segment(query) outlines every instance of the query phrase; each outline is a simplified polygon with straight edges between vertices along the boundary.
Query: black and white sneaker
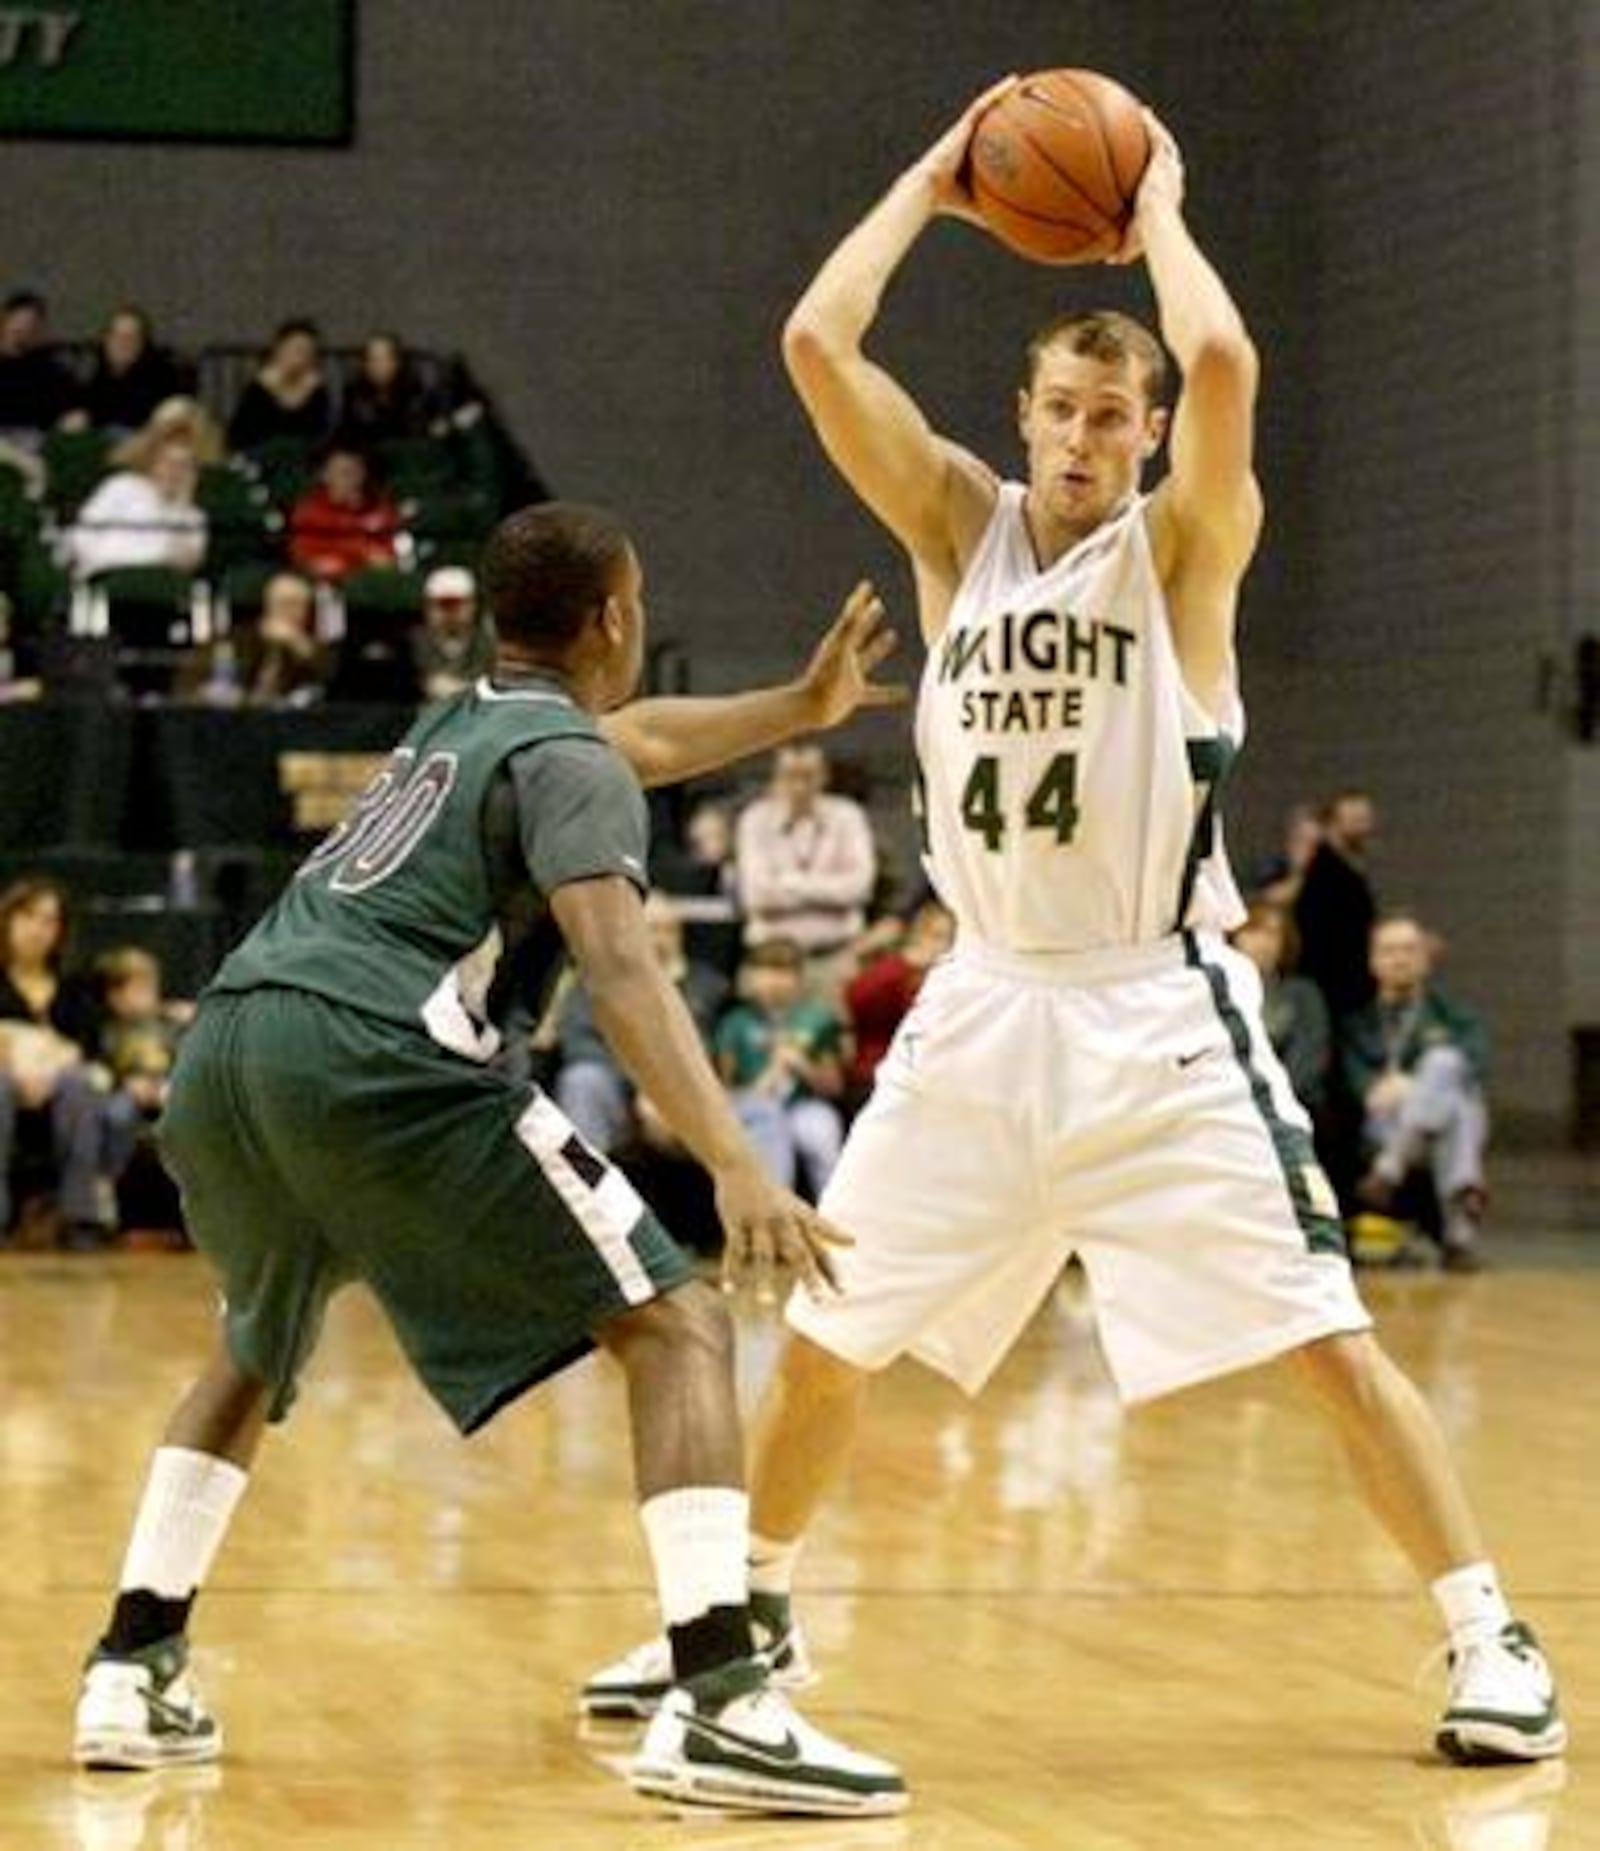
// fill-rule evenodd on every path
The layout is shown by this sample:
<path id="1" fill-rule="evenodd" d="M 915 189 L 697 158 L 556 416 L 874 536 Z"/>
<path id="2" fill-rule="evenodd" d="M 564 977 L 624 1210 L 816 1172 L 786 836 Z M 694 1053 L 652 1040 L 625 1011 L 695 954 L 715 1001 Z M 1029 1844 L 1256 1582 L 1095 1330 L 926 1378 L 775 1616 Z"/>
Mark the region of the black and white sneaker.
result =
<path id="1" fill-rule="evenodd" d="M 645 1796 L 692 1806 L 742 1812 L 838 1817 L 876 1816 L 904 1811 L 908 1798 L 903 1777 L 891 1764 L 842 1746 L 805 1721 L 772 1684 L 760 1660 L 747 1660 L 670 1689 L 660 1704 L 628 1773 L 631 1786 Z"/>
<path id="2" fill-rule="evenodd" d="M 1567 1745 L 1567 1728 L 1561 1717 L 1551 1669 L 1530 1627 L 1513 1619 L 1499 1633 L 1449 1651 L 1449 1699 L 1437 1731 L 1436 1745 L 1449 1759 L 1465 1764 L 1539 1760 L 1562 1755 Z"/>
<path id="3" fill-rule="evenodd" d="M 579 1701 L 580 1714 L 599 1720 L 649 1720 L 673 1685 L 674 1671 L 669 1641 L 657 1635 L 594 1674 L 583 1687 Z M 752 1629 L 758 1657 L 767 1665 L 772 1685 L 788 1692 L 807 1687 L 818 1681 L 803 1634 L 792 1613 L 788 1596 L 753 1593 L 750 1598 Z"/>
<path id="4" fill-rule="evenodd" d="M 74 1760 L 86 1768 L 145 1769 L 216 1761 L 222 1752 L 221 1729 L 205 1709 L 188 1669 L 187 1642 L 176 1636 L 128 1655 L 112 1655 L 99 1648 L 87 1664 L 76 1716 Z"/>

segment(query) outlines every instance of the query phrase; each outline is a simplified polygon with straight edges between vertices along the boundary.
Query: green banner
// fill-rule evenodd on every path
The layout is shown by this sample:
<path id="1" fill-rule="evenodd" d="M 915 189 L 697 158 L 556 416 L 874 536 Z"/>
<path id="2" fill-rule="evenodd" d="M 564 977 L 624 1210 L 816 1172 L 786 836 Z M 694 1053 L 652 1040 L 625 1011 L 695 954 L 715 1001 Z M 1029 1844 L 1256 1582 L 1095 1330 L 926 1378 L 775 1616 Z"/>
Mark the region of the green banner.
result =
<path id="1" fill-rule="evenodd" d="M 338 144 L 350 140 L 353 122 L 354 0 L 47 0 L 41 5 L 7 5 L 0 0 L 0 135 Z"/>

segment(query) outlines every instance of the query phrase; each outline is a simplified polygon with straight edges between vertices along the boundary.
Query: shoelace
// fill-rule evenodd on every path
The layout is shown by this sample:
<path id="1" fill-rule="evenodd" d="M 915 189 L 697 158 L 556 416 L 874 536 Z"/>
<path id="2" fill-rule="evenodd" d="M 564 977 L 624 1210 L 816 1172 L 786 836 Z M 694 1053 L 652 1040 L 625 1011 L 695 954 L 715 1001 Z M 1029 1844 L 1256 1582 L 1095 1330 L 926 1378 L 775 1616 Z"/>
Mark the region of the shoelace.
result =
<path id="1" fill-rule="evenodd" d="M 1462 1668 L 1463 1681 L 1469 1681 L 1475 1668 L 1473 1661 L 1486 1655 L 1491 1648 L 1498 1648 L 1531 1667 L 1534 1662 L 1533 1652 L 1527 1641 L 1519 1637 L 1507 1637 L 1503 1631 L 1469 1639 L 1457 1646 L 1448 1636 L 1427 1653 L 1414 1677 L 1412 1688 L 1420 1690 L 1426 1684 L 1436 1681 L 1439 1668 L 1443 1664 L 1453 1671 L 1458 1661 Z"/>

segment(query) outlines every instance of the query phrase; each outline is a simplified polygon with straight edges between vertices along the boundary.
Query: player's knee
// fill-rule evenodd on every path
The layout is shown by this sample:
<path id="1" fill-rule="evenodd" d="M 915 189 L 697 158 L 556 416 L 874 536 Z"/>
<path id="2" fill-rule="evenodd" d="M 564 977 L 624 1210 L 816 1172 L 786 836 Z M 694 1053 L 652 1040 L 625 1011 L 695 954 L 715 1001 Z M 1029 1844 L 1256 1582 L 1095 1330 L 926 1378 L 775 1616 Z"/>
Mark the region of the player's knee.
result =
<path id="1" fill-rule="evenodd" d="M 1337 1334 L 1300 1347 L 1290 1358 L 1301 1380 L 1320 1403 L 1332 1409 L 1360 1410 L 1372 1406 L 1381 1396 L 1387 1364 L 1382 1349 L 1370 1331 Z"/>
<path id="2" fill-rule="evenodd" d="M 838 1357 L 796 1332 L 789 1337 L 778 1364 L 778 1377 L 782 1391 L 788 1396 L 813 1402 L 824 1401 L 837 1402 L 856 1398 L 865 1393 L 869 1378 L 866 1371 Z"/>
<path id="3" fill-rule="evenodd" d="M 697 1279 L 610 1321 L 599 1334 L 600 1342 L 627 1367 L 668 1358 L 680 1359 L 692 1355 L 711 1358 L 720 1363 L 731 1360 L 734 1342 L 733 1322 L 720 1294 Z"/>

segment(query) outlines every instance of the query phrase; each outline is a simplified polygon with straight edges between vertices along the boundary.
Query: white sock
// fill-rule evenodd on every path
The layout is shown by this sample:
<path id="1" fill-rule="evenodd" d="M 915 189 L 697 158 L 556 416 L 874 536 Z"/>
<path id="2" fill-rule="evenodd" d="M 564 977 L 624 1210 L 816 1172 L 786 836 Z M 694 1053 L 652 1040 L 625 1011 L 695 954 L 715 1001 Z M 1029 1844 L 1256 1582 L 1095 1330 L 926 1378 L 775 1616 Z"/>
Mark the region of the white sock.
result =
<path id="1" fill-rule="evenodd" d="M 184 1599 L 203 1584 L 248 1481 L 248 1474 L 238 1466 L 209 1454 L 176 1447 L 162 1447 L 155 1453 L 118 1584 L 122 1590 L 143 1589 L 165 1599 Z"/>
<path id="2" fill-rule="evenodd" d="M 744 1491 L 723 1487 L 689 1487 L 658 1494 L 641 1504 L 640 1515 L 651 1551 L 664 1623 L 669 1627 L 687 1624 L 719 1606 L 745 1607 L 748 1597 L 748 1497 Z"/>
<path id="3" fill-rule="evenodd" d="M 1477 1562 L 1451 1571 L 1432 1582 L 1431 1591 L 1443 1616 L 1452 1643 L 1459 1644 L 1497 1635 L 1513 1618 L 1493 1567 L 1489 1562 Z"/>
<path id="4" fill-rule="evenodd" d="M 753 1532 L 750 1537 L 749 1584 L 752 1592 L 787 1597 L 791 1594 L 797 1561 L 804 1542 L 804 1537 L 782 1542 Z"/>

